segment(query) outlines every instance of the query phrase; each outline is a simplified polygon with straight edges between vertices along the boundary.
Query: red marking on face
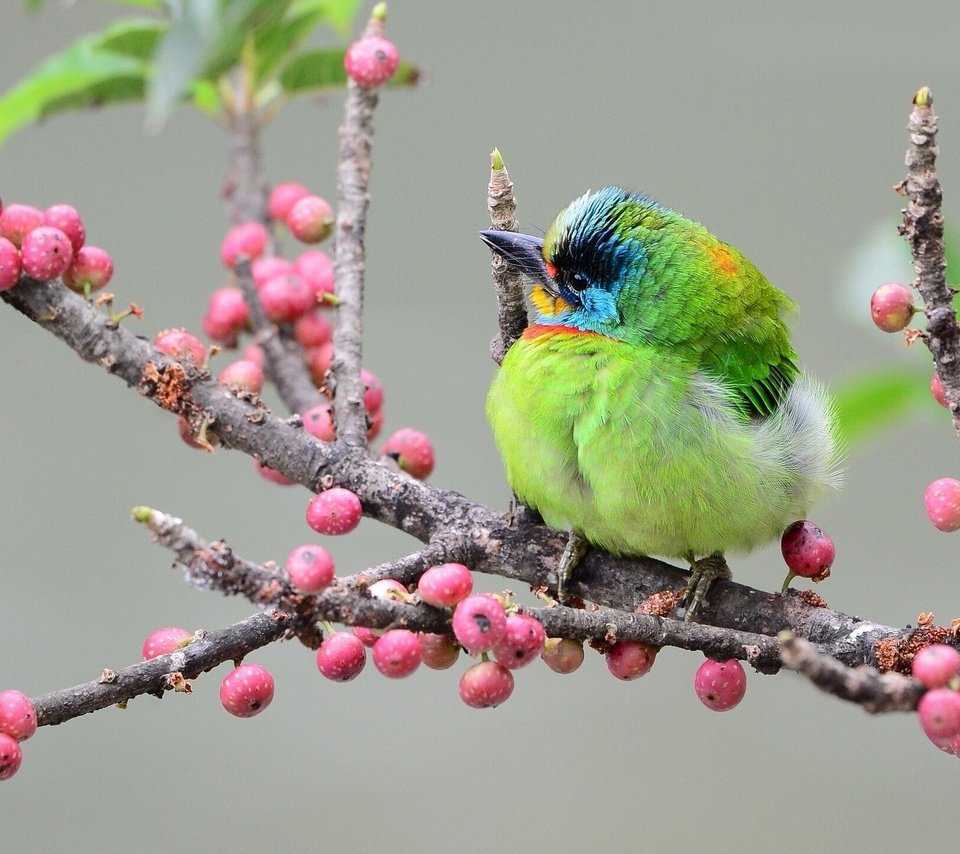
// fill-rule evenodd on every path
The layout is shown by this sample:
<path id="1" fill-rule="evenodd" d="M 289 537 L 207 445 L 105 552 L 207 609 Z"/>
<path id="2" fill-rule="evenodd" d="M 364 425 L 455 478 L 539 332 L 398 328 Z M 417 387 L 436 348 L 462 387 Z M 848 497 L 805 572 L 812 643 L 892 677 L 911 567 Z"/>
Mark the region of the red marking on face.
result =
<path id="1" fill-rule="evenodd" d="M 548 261 L 545 261 L 546 272 L 551 279 L 556 279 L 557 270 L 556 266 L 552 263 Z"/>

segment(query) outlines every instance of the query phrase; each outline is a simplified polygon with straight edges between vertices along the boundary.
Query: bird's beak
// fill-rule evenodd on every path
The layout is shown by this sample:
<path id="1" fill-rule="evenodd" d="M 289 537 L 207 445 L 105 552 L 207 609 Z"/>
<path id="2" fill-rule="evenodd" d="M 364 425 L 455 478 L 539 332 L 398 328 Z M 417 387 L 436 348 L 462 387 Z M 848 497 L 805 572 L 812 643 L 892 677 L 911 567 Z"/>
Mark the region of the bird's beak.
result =
<path id="1" fill-rule="evenodd" d="M 542 254 L 543 242 L 542 238 L 515 232 L 492 230 L 480 231 L 480 237 L 488 247 L 502 257 L 507 264 L 530 278 L 550 293 L 556 295 L 556 284 L 549 275 Z"/>

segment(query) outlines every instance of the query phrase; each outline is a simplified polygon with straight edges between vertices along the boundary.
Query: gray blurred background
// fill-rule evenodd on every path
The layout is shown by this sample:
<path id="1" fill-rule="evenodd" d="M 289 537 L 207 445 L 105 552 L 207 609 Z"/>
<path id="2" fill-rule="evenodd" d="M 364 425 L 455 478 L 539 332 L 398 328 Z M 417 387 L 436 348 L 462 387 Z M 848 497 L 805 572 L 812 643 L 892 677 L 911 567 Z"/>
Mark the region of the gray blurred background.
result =
<path id="1" fill-rule="evenodd" d="M 525 228 L 546 228 L 563 204 L 587 189 L 615 182 L 640 190 L 699 220 L 742 250 L 801 305 L 794 340 L 809 369 L 832 383 L 884 364 L 927 370 L 928 356 L 869 325 L 867 294 L 881 280 L 855 261 L 878 228 L 894 233 L 911 95 L 928 83 L 942 121 L 940 172 L 949 208 L 960 186 L 960 28 L 954 3 L 438 3 L 392 0 L 389 33 L 404 55 L 426 67 L 430 81 L 418 90 L 386 92 L 377 114 L 370 218 L 365 362 L 386 384 L 386 431 L 416 425 L 433 437 L 439 460 L 431 481 L 501 508 L 509 496 L 483 415 L 496 311 L 482 245 L 489 150 L 499 145 L 516 186 Z M 369 667 L 355 683 L 335 686 L 317 675 L 312 652 L 292 642 L 250 656 L 274 672 L 278 689 L 271 709 L 253 720 L 232 719 L 220 708 L 216 689 L 226 667 L 197 682 L 193 696 L 148 697 L 40 732 L 25 747 L 20 774 L 0 788 L 0 833 L 4 850 L 140 851 L 195 850 L 448 851 L 699 850 L 907 850 L 955 844 L 958 762 L 929 746 L 913 716 L 869 717 L 791 675 L 752 677 L 742 706 L 720 716 L 699 705 L 691 686 L 699 656 L 667 648 L 644 680 L 618 683 L 592 651 L 577 674 L 559 678 L 538 663 L 518 673 L 514 697 L 497 711 L 469 711 L 457 697 L 458 667 L 390 683 Z M 314 539 L 302 520 L 307 493 L 266 484 L 240 454 L 201 455 L 181 444 L 173 420 L 6 307 L 0 306 L 3 351 L 0 465 L 3 479 L 0 685 L 39 695 L 137 661 L 144 636 L 159 625 L 218 628 L 251 614 L 250 605 L 189 589 L 128 513 L 144 503 L 181 516 L 208 538 L 224 537 L 250 559 L 282 559 L 293 546 Z M 89 241 L 114 252 L 118 300 L 144 306 L 143 334 L 174 325 L 198 327 L 208 293 L 226 281 L 217 256 L 225 220 L 220 196 L 226 139 L 210 121 L 181 110 L 157 136 L 144 134 L 142 110 L 132 107 L 60 118 L 17 134 L 0 151 L 0 192 L 5 202 L 73 203 L 85 217 Z M 849 457 L 845 489 L 812 513 L 838 544 L 833 577 L 818 589 L 833 607 L 899 626 L 932 609 L 940 623 L 960 614 L 956 540 L 935 531 L 923 514 L 922 489 L 935 477 L 957 474 L 957 446 L 945 412 L 932 404 Z M 342 98 L 290 108 L 264 135 L 265 168 L 272 183 L 293 179 L 333 198 L 336 131 Z M 6 0 L 0 30 L 0 89 L 6 90 L 40 59 L 125 11 L 108 3 L 48 3 L 38 15 Z M 329 546 L 344 574 L 411 550 L 410 539 L 367 520 L 356 533 Z M 775 545 L 733 564 L 737 579 L 766 589 L 780 585 L 784 571 Z"/>

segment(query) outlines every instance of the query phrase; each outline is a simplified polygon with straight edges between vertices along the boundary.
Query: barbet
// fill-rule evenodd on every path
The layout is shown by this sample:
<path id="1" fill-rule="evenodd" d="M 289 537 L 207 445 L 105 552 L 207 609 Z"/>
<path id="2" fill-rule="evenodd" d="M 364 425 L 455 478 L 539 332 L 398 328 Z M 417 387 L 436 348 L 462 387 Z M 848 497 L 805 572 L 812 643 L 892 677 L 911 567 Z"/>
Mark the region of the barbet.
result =
<path id="1" fill-rule="evenodd" d="M 487 413 L 514 493 L 524 504 L 537 510 L 549 526 L 571 532 L 557 575 L 561 600 L 573 569 L 589 544 L 617 555 L 657 555 L 688 560 L 693 572 L 684 598 L 687 618 L 696 614 L 713 579 L 730 577 L 724 553 L 748 550 L 777 538 L 789 522 L 803 517 L 817 494 L 837 481 L 837 451 L 830 400 L 821 386 L 801 372 L 784 317 L 794 306 L 741 252 L 717 239 L 702 226 L 645 197 L 610 187 L 581 196 L 561 212 L 543 239 L 511 232 L 482 231 L 484 243 L 535 282 L 531 296 L 536 318 L 507 352 L 487 398 Z"/>

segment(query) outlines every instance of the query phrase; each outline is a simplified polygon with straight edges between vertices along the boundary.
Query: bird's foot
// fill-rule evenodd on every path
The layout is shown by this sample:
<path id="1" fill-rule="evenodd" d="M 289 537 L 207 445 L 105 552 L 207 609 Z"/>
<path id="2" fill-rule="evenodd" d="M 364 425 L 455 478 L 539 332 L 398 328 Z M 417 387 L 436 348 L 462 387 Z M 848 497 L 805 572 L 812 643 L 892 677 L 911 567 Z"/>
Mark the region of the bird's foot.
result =
<path id="1" fill-rule="evenodd" d="M 702 604 L 713 582 L 717 580 L 729 580 L 733 577 L 726 560 L 722 554 L 714 554 L 697 560 L 691 553 L 687 558 L 691 566 L 691 578 L 679 603 L 685 608 L 684 621 L 695 621 Z"/>
<path id="2" fill-rule="evenodd" d="M 557 571 L 558 579 L 557 591 L 558 601 L 563 605 L 569 597 L 568 588 L 575 568 L 585 554 L 589 546 L 585 538 L 576 531 L 571 531 L 559 563 Z"/>

